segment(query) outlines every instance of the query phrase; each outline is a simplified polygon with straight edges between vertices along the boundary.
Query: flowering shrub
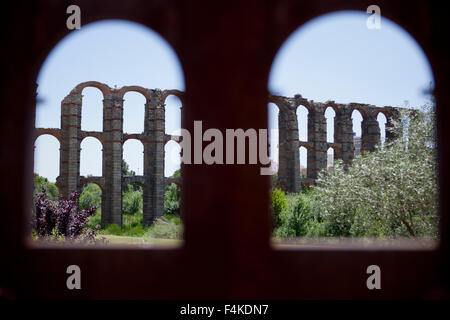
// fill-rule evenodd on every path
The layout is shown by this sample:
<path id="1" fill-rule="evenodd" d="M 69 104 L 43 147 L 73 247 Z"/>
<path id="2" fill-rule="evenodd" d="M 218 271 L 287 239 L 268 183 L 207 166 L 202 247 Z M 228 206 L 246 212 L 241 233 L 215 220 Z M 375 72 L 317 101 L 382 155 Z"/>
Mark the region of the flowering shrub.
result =
<path id="1" fill-rule="evenodd" d="M 43 187 L 41 192 L 36 196 L 35 201 L 34 231 L 39 239 L 50 240 L 64 240 L 84 242 L 90 242 L 94 243 L 98 241 L 95 237 L 97 234 L 97 230 L 86 226 L 90 216 L 93 215 L 97 208 L 94 206 L 78 211 L 78 205 L 79 195 L 76 191 L 72 192 L 68 200 L 51 201 L 47 199 L 45 187 Z M 103 239 L 99 241 L 105 241 Z"/>

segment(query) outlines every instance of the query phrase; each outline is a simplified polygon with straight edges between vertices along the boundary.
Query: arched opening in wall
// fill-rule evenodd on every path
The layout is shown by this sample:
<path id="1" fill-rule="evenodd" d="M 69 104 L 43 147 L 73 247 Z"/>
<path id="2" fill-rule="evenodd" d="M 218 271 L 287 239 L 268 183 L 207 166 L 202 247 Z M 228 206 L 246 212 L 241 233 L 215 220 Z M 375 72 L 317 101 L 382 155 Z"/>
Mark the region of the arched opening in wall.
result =
<path id="1" fill-rule="evenodd" d="M 273 231 L 275 243 L 283 245 L 290 238 L 289 243 L 305 243 L 303 238 L 337 237 L 341 239 L 351 239 L 369 238 L 374 242 L 402 238 L 407 238 L 433 248 L 437 242 L 439 226 L 438 197 L 435 170 L 428 171 L 422 157 L 430 160 L 435 169 L 434 149 L 414 130 L 410 131 L 414 124 L 408 125 L 407 145 L 398 143 L 396 148 L 379 150 L 375 147 L 383 140 L 385 135 L 380 125 L 381 110 L 392 110 L 400 112 L 406 98 L 409 102 L 408 107 L 416 112 L 426 112 L 420 108 L 433 98 L 426 92 L 433 81 L 433 75 L 425 54 L 415 40 L 400 26 L 383 17 L 381 22 L 383 27 L 375 32 L 367 28 L 367 12 L 343 11 L 323 15 L 308 22 L 291 34 L 280 48 L 274 59 L 270 73 L 268 86 L 274 100 L 284 105 L 283 112 L 285 123 L 280 124 L 278 159 L 283 159 L 286 170 L 278 171 L 278 179 L 286 182 L 286 206 L 291 218 L 279 219 Z M 308 148 L 308 177 L 311 181 L 307 191 L 297 185 L 303 181 L 296 175 L 297 155 L 295 132 L 301 128 L 295 126 L 290 113 L 291 107 L 300 100 L 308 103 L 309 109 L 308 138 L 305 144 Z M 293 225 L 294 213 L 300 210 L 290 196 L 302 203 L 301 209 L 305 220 Z M 394 194 L 404 194 L 408 199 L 408 209 L 403 206 L 403 200 L 395 199 Z M 426 186 L 413 177 L 418 174 L 427 181 Z M 275 121 L 269 105 L 269 125 Z M 327 239 L 319 245 L 331 245 L 333 240 Z M 434 123 L 429 122 L 427 130 L 433 130 Z M 401 181 L 398 176 L 411 178 Z M 411 142 L 418 148 L 409 148 Z M 272 209 L 279 204 L 272 202 Z M 402 134 L 395 139 L 403 140 Z M 416 128 L 422 125 L 416 121 Z M 420 193 L 422 198 L 418 198 L 416 192 Z M 387 53 L 386 47 L 392 48 Z M 323 50 L 328 47 L 334 50 Z"/>
<path id="2" fill-rule="evenodd" d="M 142 94 L 135 92 L 128 92 L 124 95 L 123 110 L 123 133 L 137 133 L 139 134 L 144 133 L 145 109 L 146 99 Z"/>
<path id="3" fill-rule="evenodd" d="M 102 197 L 102 189 L 97 183 L 93 182 L 88 182 L 83 184 L 81 188 L 80 196 L 79 201 L 79 209 L 81 210 L 90 208 L 92 206 L 96 207 L 94 214 L 89 217 L 87 224 L 88 227 L 94 230 L 98 230 L 101 226 L 101 219 Z"/>
<path id="4" fill-rule="evenodd" d="M 57 138 L 49 134 L 45 134 L 40 136 L 35 140 L 34 149 L 34 166 L 33 189 L 33 195 L 35 196 L 41 192 L 45 188 L 47 197 L 54 201 L 58 199 L 59 191 L 56 182 L 59 175 L 59 162 L 60 144 Z M 51 165 L 47 165 L 49 161 Z"/>
<path id="5" fill-rule="evenodd" d="M 386 127 L 387 119 L 384 113 L 380 112 L 379 112 L 377 117 L 378 125 L 379 123 L 380 134 L 380 138 L 381 146 L 384 147 L 384 145 L 386 137 Z"/>
<path id="6" fill-rule="evenodd" d="M 360 155 L 361 153 L 362 137 L 362 128 L 361 124 L 363 119 L 363 117 L 359 111 L 355 109 L 352 113 L 351 115 L 352 123 L 353 144 L 354 152 L 354 156 Z"/>
<path id="7" fill-rule="evenodd" d="M 81 120 L 81 130 L 84 131 L 99 131 L 99 132 L 103 130 L 103 100 L 104 98 L 102 92 L 97 88 L 91 87 L 87 87 L 82 90 L 82 97 Z"/>
<path id="8" fill-rule="evenodd" d="M 85 24 L 82 29 L 68 34 L 51 51 L 42 65 L 37 81 L 37 92 L 36 127 L 46 128 L 61 137 L 61 156 L 59 160 L 51 153 L 47 153 L 41 162 L 44 169 L 61 168 L 58 180 L 61 200 L 67 200 L 72 191 L 92 188 L 86 181 L 97 183 L 102 188 L 101 233 L 113 245 L 124 243 L 147 243 L 151 245 L 160 242 L 160 238 L 164 238 L 166 225 L 154 226 L 153 221 L 164 214 L 164 204 L 160 196 L 164 191 L 164 141 L 158 138 L 165 135 L 165 119 L 160 114 L 167 90 L 184 91 L 184 77 L 179 59 L 170 44 L 157 33 L 140 24 L 121 20 L 107 20 Z M 136 192 L 140 191 L 140 228 L 146 233 L 135 233 L 133 241 L 121 236 L 127 230 L 123 225 L 129 222 L 128 216 L 120 210 L 128 205 L 121 194 L 131 188 Z M 123 159 L 136 174 L 132 179 L 123 173 Z M 132 139 L 144 140 L 150 151 L 144 158 L 142 143 Z M 120 43 L 112 51 L 110 43 Z M 169 97 L 167 103 L 171 103 L 178 98 Z M 148 115 L 148 129 L 143 123 Z"/>
<path id="9" fill-rule="evenodd" d="M 127 139 L 123 145 L 122 175 L 125 176 L 135 175 L 142 176 L 144 173 L 144 147 L 141 141 L 137 139 Z"/>
<path id="10" fill-rule="evenodd" d="M 334 149 L 331 147 L 329 147 L 327 151 L 327 171 L 331 172 L 334 171 Z"/>
<path id="11" fill-rule="evenodd" d="M 308 141 L 308 114 L 309 114 L 308 110 L 305 106 L 301 105 L 299 105 L 296 111 L 298 126 L 299 137 L 300 141 Z"/>
<path id="12" fill-rule="evenodd" d="M 102 144 L 97 138 L 91 137 L 86 137 L 81 141 L 80 148 L 80 175 L 86 177 L 96 176 L 98 177 L 102 176 L 103 166 L 103 149 Z"/>
<path id="13" fill-rule="evenodd" d="M 306 179 L 307 177 L 307 169 L 308 165 L 307 160 L 308 159 L 307 155 L 308 151 L 306 147 L 301 146 L 299 149 L 300 165 L 300 173 L 301 179 Z"/>
<path id="14" fill-rule="evenodd" d="M 334 142 L 335 118 L 336 113 L 332 107 L 327 107 L 325 111 L 326 125 L 326 132 L 327 136 L 326 141 L 332 143 Z"/>
<path id="15" fill-rule="evenodd" d="M 181 112 L 182 104 L 180 99 L 175 95 L 170 95 L 166 98 L 165 105 L 165 133 L 169 135 L 179 135 L 181 126 Z"/>

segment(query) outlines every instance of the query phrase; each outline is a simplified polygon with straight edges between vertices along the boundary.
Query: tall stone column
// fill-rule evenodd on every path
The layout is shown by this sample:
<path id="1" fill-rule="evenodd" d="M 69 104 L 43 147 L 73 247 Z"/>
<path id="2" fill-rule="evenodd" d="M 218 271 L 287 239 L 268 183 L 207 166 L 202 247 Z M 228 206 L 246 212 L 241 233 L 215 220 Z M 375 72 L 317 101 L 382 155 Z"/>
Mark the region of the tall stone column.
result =
<path id="1" fill-rule="evenodd" d="M 352 109 L 347 105 L 340 105 L 336 113 L 334 133 L 335 138 L 335 142 L 341 145 L 339 149 L 335 151 L 335 158 L 343 160 L 345 165 L 351 164 L 354 157 L 353 129 L 352 118 L 351 120 Z"/>
<path id="2" fill-rule="evenodd" d="M 144 168 L 145 186 L 143 196 L 144 207 L 143 214 L 143 223 L 149 225 L 153 222 L 155 218 L 162 216 L 164 212 L 164 193 L 165 189 L 164 178 L 164 156 L 165 134 L 165 107 L 161 90 L 151 90 L 151 99 L 146 101 L 145 110 L 145 125 L 144 132 L 146 139 L 144 146 Z"/>
<path id="3" fill-rule="evenodd" d="M 102 195 L 102 224 L 113 224 L 122 225 L 122 163 L 123 147 L 122 143 L 123 139 L 123 100 L 114 90 L 112 94 L 104 98 L 103 103 L 104 107 L 103 118 L 103 128 L 105 139 L 103 149 L 103 175 L 105 179 L 105 183 Z"/>
<path id="4" fill-rule="evenodd" d="M 76 191 L 79 185 L 80 165 L 81 119 L 82 96 L 81 93 L 75 92 L 76 93 L 71 93 L 64 98 L 61 104 L 61 132 L 60 161 L 60 175 L 57 179 L 57 182 L 60 187 L 60 198 L 67 199 L 72 191 Z"/>
<path id="5" fill-rule="evenodd" d="M 380 141 L 380 131 L 379 124 L 376 118 L 376 111 L 369 109 L 363 120 L 361 124 L 362 131 L 361 146 L 361 152 L 368 151 L 374 151 L 376 146 Z"/>
<path id="6" fill-rule="evenodd" d="M 308 114 L 308 140 L 313 147 L 308 150 L 307 159 L 308 157 L 307 174 L 308 178 L 313 179 L 317 179 L 319 171 L 327 167 L 327 156 L 326 123 L 326 119 L 324 113 L 325 109 L 323 104 L 313 103 L 312 108 Z"/>
<path id="7" fill-rule="evenodd" d="M 295 101 L 287 98 L 278 102 L 279 112 L 278 120 L 279 138 L 279 150 L 278 185 L 286 192 L 300 192 L 300 169 L 299 146 L 299 140 L 298 125 Z"/>
<path id="8" fill-rule="evenodd" d="M 394 140 L 402 134 L 401 130 L 403 129 L 399 128 L 395 128 L 394 126 L 394 122 L 399 122 L 400 120 L 400 112 L 396 109 L 391 107 L 387 107 L 389 108 L 389 112 L 385 115 L 387 119 L 386 126 L 385 124 L 386 132 L 386 141 L 389 142 Z"/>

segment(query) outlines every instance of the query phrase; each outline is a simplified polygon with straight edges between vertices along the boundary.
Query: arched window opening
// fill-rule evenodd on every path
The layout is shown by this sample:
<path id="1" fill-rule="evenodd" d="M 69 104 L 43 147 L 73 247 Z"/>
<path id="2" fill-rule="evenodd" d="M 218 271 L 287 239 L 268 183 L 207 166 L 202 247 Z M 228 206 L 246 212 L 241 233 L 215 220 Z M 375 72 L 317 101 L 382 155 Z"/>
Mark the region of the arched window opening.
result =
<path id="1" fill-rule="evenodd" d="M 103 152 L 102 144 L 99 140 L 93 137 L 87 137 L 83 139 L 80 145 L 80 175 L 85 177 L 96 176 L 102 176 L 102 150 Z"/>
<path id="2" fill-rule="evenodd" d="M 170 95 L 166 98 L 165 107 L 165 133 L 168 134 L 177 134 L 177 133 L 181 127 L 181 115 L 182 109 L 181 111 L 182 105 L 181 100 L 175 95 Z"/>
<path id="3" fill-rule="evenodd" d="M 327 171 L 332 172 L 334 171 L 334 149 L 330 147 L 327 151 Z"/>
<path id="4" fill-rule="evenodd" d="M 299 136 L 300 141 L 308 141 L 308 110 L 305 106 L 301 105 L 299 105 L 296 110 L 298 126 Z"/>
<path id="5" fill-rule="evenodd" d="M 138 133 L 140 134 L 144 132 L 145 110 L 146 98 L 142 94 L 135 92 L 128 92 L 124 95 L 123 112 L 123 133 Z"/>
<path id="6" fill-rule="evenodd" d="M 336 114 L 333 108 L 331 107 L 327 107 L 325 111 L 325 114 L 327 129 L 326 128 L 327 134 L 327 142 L 331 142 L 330 143 L 334 142 L 334 138 L 335 120 L 335 116 Z"/>
<path id="7" fill-rule="evenodd" d="M 102 93 L 99 89 L 92 87 L 87 87 L 82 90 L 82 94 L 81 121 L 81 130 L 86 131 L 103 131 L 103 100 L 104 98 Z"/>
<path id="8" fill-rule="evenodd" d="M 361 152 L 362 140 L 362 122 L 363 118 L 361 114 L 358 110 L 354 110 L 352 113 L 352 126 L 353 138 L 354 152 L 354 156 L 358 156 Z"/>
<path id="9" fill-rule="evenodd" d="M 144 171 L 144 147 L 141 141 L 134 139 L 128 139 L 123 145 L 123 159 L 127 165 L 129 171 L 135 173 L 132 175 L 143 175 Z"/>
<path id="10" fill-rule="evenodd" d="M 300 164 L 300 175 L 302 179 L 308 178 L 307 177 L 307 169 L 308 165 L 307 161 L 308 157 L 307 156 L 308 150 L 304 147 L 303 146 L 299 148 Z"/>
<path id="11" fill-rule="evenodd" d="M 59 175 L 59 162 L 60 144 L 57 138 L 47 134 L 38 137 L 35 142 L 34 147 L 34 174 L 33 183 L 34 189 L 33 194 L 35 195 L 41 192 L 43 187 L 45 187 L 47 196 L 52 200 L 57 200 L 59 193 L 58 188 L 56 184 L 56 180 Z"/>
<path id="12" fill-rule="evenodd" d="M 387 119 L 385 115 L 381 112 L 380 112 L 377 117 L 377 120 L 379 124 L 380 132 L 380 141 L 383 148 L 384 146 L 384 145 L 386 137 L 386 127 Z"/>

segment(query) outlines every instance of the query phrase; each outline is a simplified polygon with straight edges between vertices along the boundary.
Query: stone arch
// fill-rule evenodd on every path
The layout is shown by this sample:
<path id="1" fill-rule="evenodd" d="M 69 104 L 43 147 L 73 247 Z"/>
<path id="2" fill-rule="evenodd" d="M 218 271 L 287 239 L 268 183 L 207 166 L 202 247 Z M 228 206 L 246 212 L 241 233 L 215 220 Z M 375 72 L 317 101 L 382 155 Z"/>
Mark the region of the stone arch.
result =
<path id="1" fill-rule="evenodd" d="M 103 162 L 104 158 L 103 154 L 104 146 L 102 141 L 93 136 L 89 136 L 80 140 L 79 148 L 80 152 L 79 164 L 80 172 L 80 176 L 90 176 L 88 175 L 97 176 L 102 176 L 104 169 Z M 83 174 L 85 161 L 89 161 L 91 167 L 96 162 L 100 163 L 100 168 L 98 168 L 98 164 L 94 171 L 99 171 L 100 174 L 95 174 L 89 173 Z M 93 153 L 97 153 L 98 149 L 98 143 L 100 147 L 100 156 L 98 157 L 93 156 Z M 86 145 L 83 148 L 83 143 L 89 143 Z M 87 157 L 92 157 L 91 160 L 85 158 Z M 93 143 L 97 144 L 97 147 L 94 147 Z"/>
<path id="2" fill-rule="evenodd" d="M 327 134 L 326 141 L 332 143 L 336 141 L 335 135 L 336 136 L 335 128 L 336 124 L 335 125 L 337 111 L 338 112 L 339 111 L 333 101 L 333 103 L 331 104 L 325 104 L 324 113 L 324 114 L 326 121 L 326 130 Z"/>
<path id="3" fill-rule="evenodd" d="M 308 152 L 310 152 L 310 148 L 307 147 L 303 145 L 300 145 L 299 149 L 300 169 L 300 174 L 301 178 L 306 178 L 307 174 L 308 160 Z"/>
<path id="4" fill-rule="evenodd" d="M 79 189 L 81 190 L 83 189 L 83 185 L 84 186 L 91 183 L 95 184 L 100 187 L 100 188 L 103 192 L 104 186 L 104 179 L 101 177 L 94 176 L 90 176 L 86 177 L 82 176 L 81 178 L 80 176 Z"/>
<path id="5" fill-rule="evenodd" d="M 173 134 L 178 133 L 181 126 L 181 120 L 182 116 L 181 115 L 183 107 L 183 103 L 179 95 L 171 93 L 165 96 L 165 91 L 163 99 L 165 107 L 165 134 Z M 172 90 L 167 90 L 170 91 Z"/>
<path id="6" fill-rule="evenodd" d="M 104 143 L 104 136 L 103 132 L 91 131 L 81 131 L 80 141 L 82 141 L 86 138 L 91 137 L 96 139 L 100 141 L 103 147 Z"/>
<path id="7" fill-rule="evenodd" d="M 33 156 L 34 168 L 35 172 L 43 176 L 48 179 L 58 181 L 57 178 L 61 175 L 60 161 L 61 145 L 61 141 L 50 132 L 46 133 L 43 129 L 42 134 L 38 135 L 34 141 L 33 148 Z M 41 168 L 41 163 L 46 162 L 47 173 L 42 171 L 45 168 Z M 40 140 L 44 139 L 44 142 L 42 146 L 40 144 Z M 59 186 L 58 187 L 58 191 L 60 191 Z M 50 163 L 52 165 L 47 165 Z"/>
<path id="8" fill-rule="evenodd" d="M 335 154 L 336 153 L 334 148 L 333 146 L 329 146 L 327 150 L 327 171 L 330 171 L 334 170 L 334 166 Z"/>
<path id="9" fill-rule="evenodd" d="M 388 122 L 388 118 L 385 113 L 381 110 L 378 111 L 376 118 L 378 122 L 380 130 L 380 139 L 383 146 L 384 146 L 384 144 L 386 136 L 386 126 Z"/>
<path id="10" fill-rule="evenodd" d="M 135 133 L 137 134 L 123 134 L 123 138 L 122 142 L 123 144 L 128 140 L 132 139 L 139 140 L 143 145 L 145 142 L 145 135 Z"/>
<path id="11" fill-rule="evenodd" d="M 81 95 L 83 90 L 88 87 L 93 87 L 99 89 L 103 95 L 103 98 L 109 97 L 112 93 L 112 89 L 106 84 L 96 81 L 89 81 L 78 84 L 70 93 L 71 94 L 79 94 Z"/>
<path id="12" fill-rule="evenodd" d="M 181 102 L 183 108 L 185 96 L 184 92 L 181 91 L 176 89 L 172 89 L 168 90 L 163 90 L 162 95 L 162 100 L 164 104 L 168 96 L 173 95 L 177 97 Z"/>
<path id="13" fill-rule="evenodd" d="M 105 98 L 103 91 L 98 87 L 89 85 L 81 88 L 80 93 L 81 103 L 80 107 L 79 114 L 81 118 L 79 124 L 80 130 L 85 131 L 95 131 L 99 132 L 103 131 L 103 126 L 104 106 L 103 101 Z M 85 95 L 82 95 L 84 91 Z"/>
<path id="14" fill-rule="evenodd" d="M 352 129 L 355 137 L 356 136 L 361 136 L 362 132 L 361 124 L 364 118 L 359 109 L 353 108 L 351 113 L 352 123 Z"/>
<path id="15" fill-rule="evenodd" d="M 35 132 L 33 139 L 33 143 L 34 142 L 41 136 L 44 135 L 48 135 L 52 136 L 58 140 L 61 145 L 62 139 L 60 129 L 46 128 L 37 128 L 36 127 Z"/>
<path id="16" fill-rule="evenodd" d="M 123 160 L 126 161 L 129 166 L 129 169 L 133 171 L 138 175 L 143 175 L 144 171 L 144 150 L 145 146 L 143 142 L 139 139 L 131 138 L 124 141 L 123 146 Z"/>
<path id="17" fill-rule="evenodd" d="M 296 109 L 297 120 L 298 124 L 299 137 L 300 141 L 308 141 L 308 117 L 310 110 L 308 107 L 306 107 L 304 103 L 303 104 L 299 104 Z"/>
<path id="18" fill-rule="evenodd" d="M 148 98 L 141 92 L 134 90 L 126 90 L 121 98 L 123 99 L 123 115 L 122 119 L 123 123 L 123 132 L 128 134 L 139 133 L 143 133 L 145 130 L 145 118 L 146 111 Z M 131 99 L 126 99 L 127 94 L 130 94 L 127 96 Z M 135 126 L 137 128 L 131 128 Z"/>
<path id="19" fill-rule="evenodd" d="M 352 109 L 352 114 L 355 110 L 358 111 L 360 113 L 363 119 L 369 117 L 369 112 L 367 108 L 363 105 L 362 104 L 350 103 L 350 105 Z"/>
<path id="20" fill-rule="evenodd" d="M 151 91 L 149 89 L 141 87 L 142 86 L 133 85 L 135 86 L 125 86 L 119 89 L 118 92 L 118 96 L 123 99 L 126 93 L 131 92 L 136 92 L 141 94 L 147 99 L 145 100 L 150 100 L 152 97 Z"/>

